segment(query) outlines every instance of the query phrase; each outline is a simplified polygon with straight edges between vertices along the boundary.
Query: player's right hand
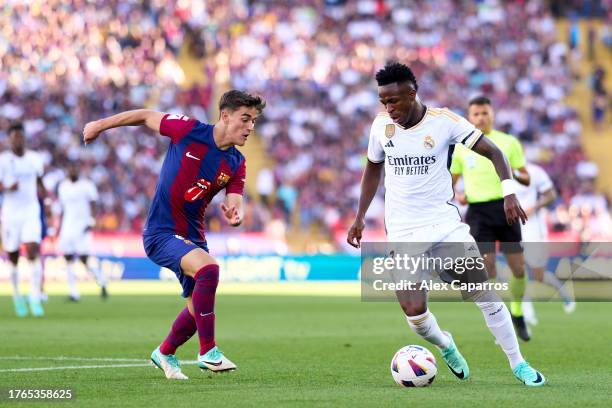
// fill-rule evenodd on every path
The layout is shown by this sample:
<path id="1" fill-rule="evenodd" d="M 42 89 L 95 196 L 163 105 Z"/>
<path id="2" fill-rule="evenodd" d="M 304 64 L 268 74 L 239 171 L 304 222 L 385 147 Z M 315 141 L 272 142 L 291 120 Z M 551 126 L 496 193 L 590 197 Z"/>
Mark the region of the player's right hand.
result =
<path id="1" fill-rule="evenodd" d="M 521 206 L 515 194 L 509 194 L 504 199 L 504 209 L 508 225 L 511 225 L 518 221 L 524 225 L 528 218 Z"/>
<path id="2" fill-rule="evenodd" d="M 96 139 L 103 130 L 100 126 L 99 121 L 93 121 L 86 124 L 83 131 L 83 140 L 85 145 L 89 144 Z"/>
<path id="3" fill-rule="evenodd" d="M 19 186 L 17 181 L 16 183 L 15 181 L 15 183 L 11 185 L 11 186 L 6 189 L 8 191 L 12 192 L 17 191 Z"/>
<path id="4" fill-rule="evenodd" d="M 365 223 L 363 219 L 357 218 L 349 229 L 347 237 L 347 242 L 352 246 L 356 248 L 360 248 L 360 245 L 362 237 L 362 233 L 365 227 Z"/>
<path id="5" fill-rule="evenodd" d="M 455 193 L 455 198 L 459 204 L 463 205 L 467 205 L 468 203 L 467 199 L 465 194 L 460 192 L 456 192 L 458 193 Z"/>

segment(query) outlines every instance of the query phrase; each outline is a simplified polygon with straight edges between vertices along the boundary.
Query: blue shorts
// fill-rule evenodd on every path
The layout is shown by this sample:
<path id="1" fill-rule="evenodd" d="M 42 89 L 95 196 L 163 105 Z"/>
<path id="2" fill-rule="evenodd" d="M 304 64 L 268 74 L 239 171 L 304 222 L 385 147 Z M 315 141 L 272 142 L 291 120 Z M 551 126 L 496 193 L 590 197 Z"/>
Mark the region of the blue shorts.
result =
<path id="1" fill-rule="evenodd" d="M 197 245 L 181 236 L 170 233 L 159 233 L 150 235 L 143 235 L 144 248 L 148 257 L 159 266 L 165 267 L 173 271 L 176 275 L 183 289 L 182 296 L 186 298 L 190 296 L 195 285 L 195 280 L 191 277 L 183 274 L 180 264 L 182 257 L 195 248 L 200 248 L 208 252 L 207 244 Z"/>

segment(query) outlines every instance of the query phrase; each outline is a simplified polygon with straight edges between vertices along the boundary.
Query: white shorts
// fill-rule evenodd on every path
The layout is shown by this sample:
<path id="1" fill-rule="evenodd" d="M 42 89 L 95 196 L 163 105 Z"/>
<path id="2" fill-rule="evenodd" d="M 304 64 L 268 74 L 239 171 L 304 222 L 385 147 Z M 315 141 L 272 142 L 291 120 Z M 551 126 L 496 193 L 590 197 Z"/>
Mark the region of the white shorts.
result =
<path id="1" fill-rule="evenodd" d="M 448 222 L 400 231 L 390 234 L 387 237 L 389 242 L 413 242 L 434 243 L 453 242 L 476 243 L 473 237 L 470 233 L 470 227 L 465 223 L 458 221 Z"/>
<path id="2" fill-rule="evenodd" d="M 547 234 L 545 229 L 542 229 L 540 225 L 535 221 L 528 220 L 525 225 L 521 225 L 522 242 L 542 242 L 547 240 Z"/>
<path id="3" fill-rule="evenodd" d="M 92 250 L 92 234 L 89 230 L 78 234 L 60 234 L 59 243 L 59 248 L 63 255 L 76 255 L 80 256 L 85 255 L 90 255 Z"/>
<path id="4" fill-rule="evenodd" d="M 466 224 L 459 221 L 450 222 L 426 226 L 398 232 L 387 236 L 392 248 L 396 253 L 407 254 L 414 257 L 423 256 L 433 261 L 435 266 L 420 267 L 416 275 L 419 280 L 424 280 L 437 274 L 445 280 L 439 267 L 433 260 L 443 260 L 465 258 L 482 258 L 474 238 L 470 233 L 470 227 Z"/>
<path id="5" fill-rule="evenodd" d="M 548 253 L 547 232 L 546 225 L 536 216 L 528 220 L 526 224 L 521 226 L 522 230 L 522 243 L 525 261 L 528 266 L 532 268 L 545 267 L 548 260 Z"/>
<path id="6" fill-rule="evenodd" d="M 547 264 L 549 256 L 548 247 L 549 244 L 545 242 L 525 242 L 523 245 L 524 256 L 526 264 L 531 268 L 545 267 Z"/>
<path id="7" fill-rule="evenodd" d="M 40 243 L 42 236 L 42 226 L 40 216 L 40 214 L 30 214 L 30 216 L 8 217 L 2 220 L 1 232 L 2 244 L 4 250 L 9 253 L 18 251 L 21 243 Z"/>

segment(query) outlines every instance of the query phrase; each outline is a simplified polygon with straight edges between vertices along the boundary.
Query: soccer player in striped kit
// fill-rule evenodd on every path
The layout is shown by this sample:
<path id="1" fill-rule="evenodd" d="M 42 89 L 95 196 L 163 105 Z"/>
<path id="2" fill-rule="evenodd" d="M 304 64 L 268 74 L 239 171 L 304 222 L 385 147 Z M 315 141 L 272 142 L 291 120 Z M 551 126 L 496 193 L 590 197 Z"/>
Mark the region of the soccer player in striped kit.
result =
<path id="1" fill-rule="evenodd" d="M 246 173 L 245 158 L 234 146 L 243 146 L 254 128 L 256 120 L 266 106 L 262 97 L 231 89 L 222 96 L 219 103 L 220 119 L 213 126 L 182 115 L 167 114 L 145 109 L 129 111 L 86 124 L 83 134 L 85 144 L 92 142 L 105 130 L 122 126 L 143 125 L 170 138 L 171 142 L 166 155 L 143 233 L 145 251 L 151 260 L 174 271 L 183 288 L 182 296 L 187 299 L 187 307 L 181 311 L 172 326 L 169 335 L 151 355 L 151 360 L 170 379 L 186 379 L 175 356 L 175 350 L 197 332 L 201 344 L 197 362 L 200 368 L 215 371 L 231 370 L 237 368 L 216 346 L 214 334 L 215 319 L 214 304 L 219 275 L 219 265 L 208 252 L 204 229 L 204 211 L 214 196 L 225 188 L 225 202 L 221 204 L 222 213 L 230 225 L 239 226 L 243 218 L 243 192 Z"/>

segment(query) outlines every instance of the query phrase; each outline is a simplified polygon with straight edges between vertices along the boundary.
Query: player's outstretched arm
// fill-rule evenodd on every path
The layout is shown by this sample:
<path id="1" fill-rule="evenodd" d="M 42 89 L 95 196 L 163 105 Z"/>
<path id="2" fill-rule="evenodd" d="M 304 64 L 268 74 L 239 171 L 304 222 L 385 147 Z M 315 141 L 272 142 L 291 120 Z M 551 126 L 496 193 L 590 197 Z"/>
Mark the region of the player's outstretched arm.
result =
<path id="1" fill-rule="evenodd" d="M 241 194 L 231 193 L 227 193 L 226 196 L 225 202 L 221 203 L 220 207 L 225 218 L 228 223 L 232 226 L 236 227 L 240 225 L 243 219 L 244 214 L 243 205 L 243 197 Z"/>
<path id="2" fill-rule="evenodd" d="M 558 195 L 555 188 L 551 186 L 551 188 L 541 193 L 539 198 L 536 203 L 534 207 L 526 209 L 526 212 L 528 216 L 537 212 L 538 210 L 547 206 L 554 202 L 557 199 Z"/>
<path id="3" fill-rule="evenodd" d="M 365 215 L 375 195 L 379 185 L 383 167 L 383 163 L 375 163 L 368 160 L 366 166 L 361 183 L 361 190 L 358 207 L 358 211 L 354 223 L 350 228 L 347 235 L 347 242 L 352 246 L 359 249 L 362 236 L 362 233 L 365 227 Z"/>
<path id="4" fill-rule="evenodd" d="M 159 133 L 161 121 L 165 114 L 166 113 L 145 109 L 138 109 L 120 113 L 103 119 L 87 123 L 83 132 L 83 140 L 85 144 L 87 144 L 93 141 L 104 131 L 113 128 L 124 126 L 135 126 L 144 125 L 153 130 Z"/>
<path id="5" fill-rule="evenodd" d="M 530 184 L 530 176 L 525 166 L 519 168 L 514 170 L 513 174 L 516 181 L 525 186 L 529 186 Z"/>
<path id="6" fill-rule="evenodd" d="M 504 198 L 504 208 L 508 224 L 512 224 L 517 221 L 525 223 L 528 218 L 521 206 L 513 190 L 514 186 L 511 181 L 512 179 L 512 171 L 507 158 L 499 148 L 485 137 L 481 137 L 473 147 L 472 150 L 488 158 L 492 162 L 499 177 L 502 182 L 502 187 Z"/>
<path id="7" fill-rule="evenodd" d="M 0 182 L 0 192 L 13 192 L 18 190 L 18 183 L 16 182 L 10 185 L 4 185 L 4 183 Z"/>

